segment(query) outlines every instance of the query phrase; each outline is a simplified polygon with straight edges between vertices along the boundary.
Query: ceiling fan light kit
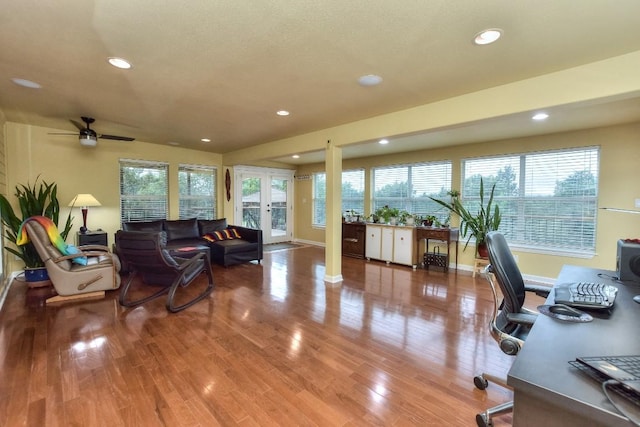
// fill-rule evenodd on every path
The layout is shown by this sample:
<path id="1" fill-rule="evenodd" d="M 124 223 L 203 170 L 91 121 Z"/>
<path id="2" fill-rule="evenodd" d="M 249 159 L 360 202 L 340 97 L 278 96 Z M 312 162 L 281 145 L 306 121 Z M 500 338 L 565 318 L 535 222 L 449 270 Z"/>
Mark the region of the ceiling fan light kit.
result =
<path id="1" fill-rule="evenodd" d="M 91 147 L 95 147 L 97 144 L 97 138 L 93 136 L 87 135 L 79 135 L 79 140 L 81 145 Z"/>
<path id="2" fill-rule="evenodd" d="M 82 116 L 81 118 L 85 125 L 73 120 L 69 120 L 79 129 L 79 141 L 82 146 L 93 147 L 97 146 L 98 139 L 106 139 L 124 141 L 132 141 L 136 138 L 121 136 L 101 134 L 97 134 L 94 130 L 90 128 L 90 125 L 95 122 L 95 119 L 90 117 Z M 60 133 L 51 133 L 58 135 L 74 135 L 76 134 Z"/>

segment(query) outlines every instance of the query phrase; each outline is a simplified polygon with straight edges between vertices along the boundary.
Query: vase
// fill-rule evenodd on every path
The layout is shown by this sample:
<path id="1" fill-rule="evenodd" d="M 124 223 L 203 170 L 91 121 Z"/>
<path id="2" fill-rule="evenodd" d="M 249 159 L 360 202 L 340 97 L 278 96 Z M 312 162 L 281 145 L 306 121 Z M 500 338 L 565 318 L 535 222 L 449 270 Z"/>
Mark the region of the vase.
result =
<path id="1" fill-rule="evenodd" d="M 487 247 L 486 243 L 481 243 L 477 245 L 477 254 L 479 258 L 488 259 L 489 256 Z"/>
<path id="2" fill-rule="evenodd" d="M 45 267 L 38 267 L 36 268 L 25 268 L 24 271 L 25 280 L 29 288 L 37 288 L 44 287 L 52 285 Z"/>

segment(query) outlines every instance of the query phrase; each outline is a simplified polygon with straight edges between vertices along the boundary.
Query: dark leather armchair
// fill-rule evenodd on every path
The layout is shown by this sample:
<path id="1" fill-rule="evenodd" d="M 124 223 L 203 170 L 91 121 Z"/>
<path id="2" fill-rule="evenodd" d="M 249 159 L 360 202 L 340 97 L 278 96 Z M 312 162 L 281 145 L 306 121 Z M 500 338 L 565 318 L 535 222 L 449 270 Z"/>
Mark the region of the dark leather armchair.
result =
<path id="1" fill-rule="evenodd" d="M 121 289 L 119 301 L 122 306 L 129 307 L 137 306 L 167 293 L 166 308 L 171 312 L 177 312 L 189 307 L 208 296 L 212 291 L 214 286 L 209 257 L 205 252 L 200 252 L 189 258 L 182 258 L 172 255 L 166 248 L 166 236 L 164 232 L 121 231 L 116 232 L 116 244 L 117 252 L 126 262 L 129 269 L 129 277 Z M 186 302 L 176 305 L 175 301 L 177 290 L 188 286 L 203 272 L 207 277 L 207 284 L 204 290 Z M 134 279 L 139 272 L 145 285 L 160 286 L 160 289 L 135 299 L 130 299 L 131 286 Z"/>
<path id="2" fill-rule="evenodd" d="M 515 356 L 522 347 L 527 335 L 538 314 L 524 307 L 525 297 L 526 292 L 534 292 L 540 296 L 547 297 L 551 289 L 545 286 L 525 285 L 520 271 L 504 237 L 501 233 L 494 231 L 487 234 L 487 244 L 490 264 L 486 267 L 485 272 L 493 293 L 495 305 L 493 318 L 490 324 L 490 333 L 499 344 L 502 351 L 506 354 Z M 492 417 L 512 411 L 514 402 L 510 401 L 488 409 L 475 417 L 478 427 L 492 426 Z M 490 381 L 507 388 L 506 379 L 484 373 L 474 378 L 474 385 L 483 391 L 488 385 Z M 496 281 L 503 297 L 500 303 L 496 286 Z"/>

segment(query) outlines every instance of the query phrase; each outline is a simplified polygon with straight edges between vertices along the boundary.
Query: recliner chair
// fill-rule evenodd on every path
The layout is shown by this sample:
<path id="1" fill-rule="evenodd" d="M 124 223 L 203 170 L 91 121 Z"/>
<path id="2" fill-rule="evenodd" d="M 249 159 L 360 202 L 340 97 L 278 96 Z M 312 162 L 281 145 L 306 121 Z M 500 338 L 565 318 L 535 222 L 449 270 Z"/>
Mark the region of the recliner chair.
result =
<path id="1" fill-rule="evenodd" d="M 158 232 L 126 231 L 121 230 L 116 233 L 116 249 L 118 254 L 129 267 L 129 278 L 123 286 L 120 293 L 119 300 L 120 304 L 126 307 L 132 307 L 145 303 L 168 292 L 166 303 L 167 310 L 174 313 L 189 307 L 208 296 L 213 291 L 214 285 L 208 253 L 200 252 L 188 258 L 174 256 L 166 248 L 166 235 L 164 231 Z M 207 283 L 203 291 L 184 303 L 176 305 L 175 301 L 177 289 L 187 287 L 203 272 L 207 277 Z M 131 299 L 129 295 L 133 281 L 139 272 L 145 285 L 158 286 L 160 289 L 136 299 Z"/>
<path id="2" fill-rule="evenodd" d="M 490 263 L 485 269 L 485 274 L 490 284 L 494 298 L 494 314 L 490 324 L 490 333 L 499 344 L 502 351 L 506 354 L 515 356 L 522 347 L 527 335 L 537 316 L 537 313 L 524 307 L 525 297 L 526 292 L 533 292 L 542 297 L 548 296 L 551 288 L 545 286 L 525 285 L 520 271 L 504 237 L 500 232 L 494 231 L 488 233 L 486 240 Z M 476 416 L 476 422 L 479 427 L 493 426 L 492 417 L 513 411 L 513 400 L 488 409 Z M 490 381 L 507 388 L 506 378 L 501 378 L 485 373 L 474 377 L 474 383 L 477 388 L 483 390 L 487 387 Z M 503 298 L 500 303 L 494 279 L 501 291 Z"/>
<path id="3" fill-rule="evenodd" d="M 24 225 L 30 240 L 44 263 L 51 281 L 58 295 L 62 297 L 67 297 L 83 295 L 88 296 L 97 296 L 100 291 L 103 295 L 105 290 L 117 289 L 120 284 L 120 277 L 119 273 L 120 265 L 118 257 L 110 252 L 106 246 L 96 245 L 87 245 L 78 247 L 79 252 L 73 255 L 64 255 L 52 242 L 44 227 L 38 221 L 27 221 Z M 86 257 L 86 266 L 72 262 L 73 258 Z M 51 302 L 63 299 L 55 297 L 46 301 Z"/>

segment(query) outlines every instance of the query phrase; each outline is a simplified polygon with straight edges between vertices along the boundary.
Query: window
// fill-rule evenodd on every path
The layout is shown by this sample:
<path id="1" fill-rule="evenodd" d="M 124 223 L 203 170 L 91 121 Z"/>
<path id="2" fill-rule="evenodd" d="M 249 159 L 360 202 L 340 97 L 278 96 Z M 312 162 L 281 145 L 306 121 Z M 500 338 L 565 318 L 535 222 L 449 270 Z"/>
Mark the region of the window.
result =
<path id="1" fill-rule="evenodd" d="M 364 216 L 364 169 L 355 170 L 343 171 L 341 177 L 342 181 L 342 212 L 352 210 Z M 326 225 L 326 173 L 317 173 L 313 175 L 313 217 L 312 221 L 314 226 L 322 226 Z"/>
<path id="2" fill-rule="evenodd" d="M 127 160 L 120 160 L 120 192 L 121 222 L 167 219 L 168 215 L 168 163 Z"/>
<path id="3" fill-rule="evenodd" d="M 178 174 L 179 190 L 179 219 L 188 219 L 192 218 L 207 219 L 216 219 L 216 167 L 180 165 Z"/>
<path id="4" fill-rule="evenodd" d="M 463 161 L 463 184 L 461 196 L 466 207 L 472 208 L 474 204 L 478 205 L 480 176 L 483 178 L 485 196 L 489 194 L 494 182 L 496 186 L 494 197 L 502 212 L 500 229 L 511 244 L 544 250 L 595 253 L 595 234 L 599 164 L 599 148 L 584 148 L 567 150 L 498 157 L 469 159 Z"/>
<path id="5" fill-rule="evenodd" d="M 313 175 L 313 207 L 312 224 L 315 226 L 322 226 L 326 225 L 326 173 L 317 173 Z"/>
<path id="6" fill-rule="evenodd" d="M 445 221 L 449 213 L 428 197 L 440 198 L 446 196 L 451 187 L 452 164 L 448 162 L 437 162 L 399 166 L 373 168 L 373 212 L 386 205 L 418 215 L 435 215 L 441 221 Z"/>

